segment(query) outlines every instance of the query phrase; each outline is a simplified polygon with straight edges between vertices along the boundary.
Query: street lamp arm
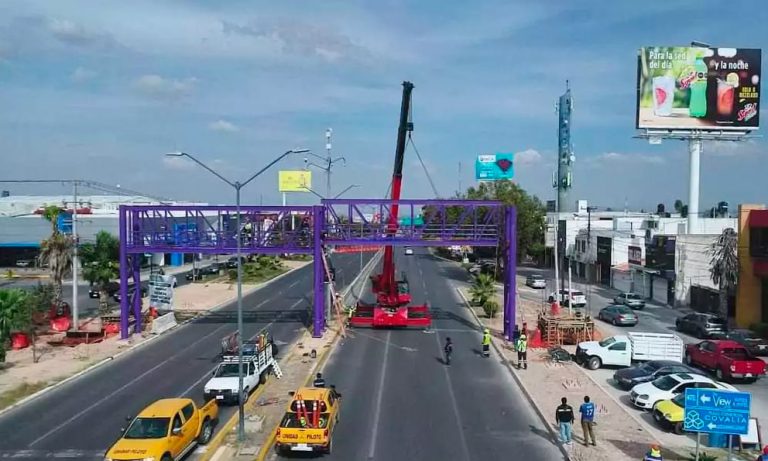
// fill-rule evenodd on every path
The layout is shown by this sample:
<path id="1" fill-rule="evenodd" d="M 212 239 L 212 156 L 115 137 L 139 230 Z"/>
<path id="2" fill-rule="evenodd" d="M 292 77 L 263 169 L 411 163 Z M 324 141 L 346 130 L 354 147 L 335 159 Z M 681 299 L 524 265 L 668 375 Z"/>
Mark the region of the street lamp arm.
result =
<path id="1" fill-rule="evenodd" d="M 166 156 L 173 157 L 186 157 L 190 159 L 232 187 L 236 187 L 235 183 L 234 183 L 227 179 L 217 172 L 209 167 L 207 165 L 200 161 L 190 154 L 183 152 L 176 153 L 172 153 L 166 154 Z"/>
<path id="2" fill-rule="evenodd" d="M 307 154 L 325 162 L 329 161 L 328 160 L 328 158 L 326 157 L 321 156 L 312 152 L 307 152 Z"/>
<path id="3" fill-rule="evenodd" d="M 337 194 L 333 197 L 334 199 L 338 198 L 345 193 L 351 189 L 358 187 L 360 187 L 360 186 L 356 184 L 352 184 Z"/>
<path id="4" fill-rule="evenodd" d="M 257 172 L 244 182 L 233 185 L 233 187 L 242 187 L 246 185 L 277 163 L 287 156 L 291 154 L 300 153 L 312 153 L 307 149 L 293 149 L 287 151 L 279 156 L 267 165 Z"/>
<path id="5" fill-rule="evenodd" d="M 328 171 L 329 169 L 328 167 L 319 165 L 314 163 L 315 162 L 307 161 L 305 163 L 306 168 L 307 167 L 312 166 L 322 170 L 324 171 Z"/>
<path id="6" fill-rule="evenodd" d="M 344 156 L 340 156 L 336 158 L 329 161 L 331 162 L 328 162 L 332 165 L 340 161 L 343 162 L 344 165 L 346 165 L 346 160 Z"/>
<path id="7" fill-rule="evenodd" d="M 307 187 L 303 187 L 304 190 L 313 194 L 318 197 L 322 200 L 324 200 L 327 198 L 325 197 L 313 190 Z"/>

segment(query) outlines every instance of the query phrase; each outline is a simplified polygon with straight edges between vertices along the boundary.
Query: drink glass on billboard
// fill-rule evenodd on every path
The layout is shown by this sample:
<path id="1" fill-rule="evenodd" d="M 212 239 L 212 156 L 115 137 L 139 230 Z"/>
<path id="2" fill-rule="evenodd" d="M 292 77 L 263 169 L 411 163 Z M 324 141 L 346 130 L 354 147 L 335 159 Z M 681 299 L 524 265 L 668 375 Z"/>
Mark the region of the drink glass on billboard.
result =
<path id="1" fill-rule="evenodd" d="M 718 80 L 717 91 L 717 111 L 720 116 L 729 116 L 732 114 L 734 105 L 734 86 L 726 81 L 722 80 Z"/>
<path id="2" fill-rule="evenodd" d="M 672 115 L 672 106 L 675 88 L 675 81 L 673 77 L 669 76 L 659 76 L 653 78 L 653 103 L 654 115 L 659 116 L 668 116 Z"/>

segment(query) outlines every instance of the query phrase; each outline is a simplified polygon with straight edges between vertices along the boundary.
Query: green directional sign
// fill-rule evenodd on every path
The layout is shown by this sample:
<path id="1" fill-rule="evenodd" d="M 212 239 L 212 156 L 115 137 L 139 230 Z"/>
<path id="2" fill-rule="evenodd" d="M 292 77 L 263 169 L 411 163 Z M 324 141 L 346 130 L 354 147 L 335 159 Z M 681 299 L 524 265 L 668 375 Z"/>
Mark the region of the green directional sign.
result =
<path id="1" fill-rule="evenodd" d="M 423 215 L 417 215 L 413 219 L 409 216 L 400 218 L 399 223 L 400 226 L 424 226 Z"/>

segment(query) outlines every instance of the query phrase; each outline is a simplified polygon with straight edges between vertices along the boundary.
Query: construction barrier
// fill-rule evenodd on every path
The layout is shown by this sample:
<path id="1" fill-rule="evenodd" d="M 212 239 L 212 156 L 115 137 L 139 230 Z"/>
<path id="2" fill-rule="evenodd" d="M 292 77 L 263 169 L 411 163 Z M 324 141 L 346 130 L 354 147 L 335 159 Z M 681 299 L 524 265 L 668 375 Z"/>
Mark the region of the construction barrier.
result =
<path id="1" fill-rule="evenodd" d="M 166 314 L 155 318 L 152 322 L 152 328 L 151 330 L 152 334 L 160 334 L 172 328 L 177 325 L 174 313 L 170 312 Z"/>
<path id="2" fill-rule="evenodd" d="M 348 253 L 371 252 L 375 252 L 381 249 L 381 246 L 373 245 L 358 245 L 356 246 L 336 246 L 334 253 Z"/>

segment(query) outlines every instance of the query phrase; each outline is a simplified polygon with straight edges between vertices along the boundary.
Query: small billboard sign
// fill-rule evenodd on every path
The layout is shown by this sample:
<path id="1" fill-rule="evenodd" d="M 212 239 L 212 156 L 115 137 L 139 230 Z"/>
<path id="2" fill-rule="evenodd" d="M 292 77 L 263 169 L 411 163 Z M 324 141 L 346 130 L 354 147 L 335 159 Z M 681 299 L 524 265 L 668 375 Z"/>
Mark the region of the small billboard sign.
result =
<path id="1" fill-rule="evenodd" d="M 510 153 L 498 153 L 494 154 L 488 154 L 478 155 L 475 164 L 475 179 L 479 181 L 493 181 L 505 179 L 512 179 L 514 175 L 514 169 L 513 165 L 514 155 Z"/>

